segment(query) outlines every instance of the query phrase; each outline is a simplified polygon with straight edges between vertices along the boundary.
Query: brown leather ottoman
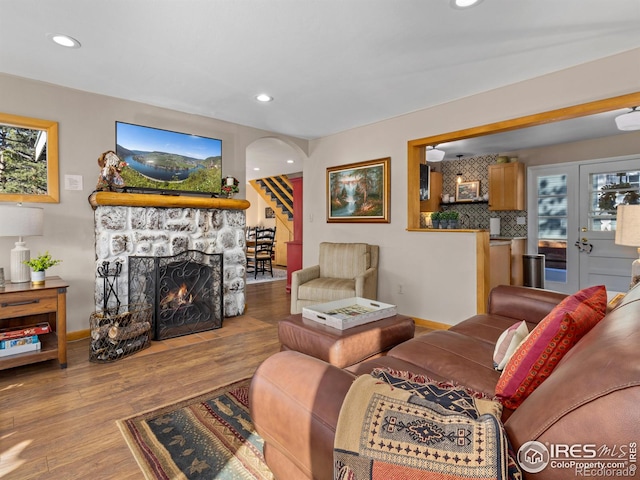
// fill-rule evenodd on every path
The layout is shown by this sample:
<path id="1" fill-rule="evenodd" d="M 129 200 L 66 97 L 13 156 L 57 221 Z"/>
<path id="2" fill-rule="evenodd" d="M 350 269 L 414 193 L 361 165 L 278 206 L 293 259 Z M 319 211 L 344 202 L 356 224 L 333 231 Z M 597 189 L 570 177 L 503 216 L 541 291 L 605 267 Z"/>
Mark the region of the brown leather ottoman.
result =
<path id="1" fill-rule="evenodd" d="M 415 330 L 415 324 L 412 318 L 402 315 L 397 315 L 344 330 L 339 330 L 305 318 L 300 313 L 289 317 L 279 322 L 278 327 L 278 333 L 281 346 L 281 350 L 294 350 L 322 360 L 340 368 L 350 367 L 365 360 L 382 354 L 398 344 L 413 338 Z"/>

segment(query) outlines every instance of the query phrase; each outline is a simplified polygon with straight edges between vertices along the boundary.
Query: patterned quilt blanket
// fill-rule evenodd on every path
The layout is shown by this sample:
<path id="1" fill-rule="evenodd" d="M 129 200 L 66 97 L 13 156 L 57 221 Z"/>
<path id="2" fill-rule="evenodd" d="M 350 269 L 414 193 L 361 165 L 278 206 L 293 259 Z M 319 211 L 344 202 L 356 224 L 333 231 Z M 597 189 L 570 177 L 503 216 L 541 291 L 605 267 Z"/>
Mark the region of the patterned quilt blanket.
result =
<path id="1" fill-rule="evenodd" d="M 457 479 L 517 479 L 523 476 L 509 454 L 508 440 L 500 420 L 502 408 L 499 402 L 459 387 L 434 381 L 404 372 L 377 369 L 370 375 L 359 376 L 350 389 L 340 412 L 334 447 L 334 480 L 384 480 L 425 478 L 442 480 Z"/>

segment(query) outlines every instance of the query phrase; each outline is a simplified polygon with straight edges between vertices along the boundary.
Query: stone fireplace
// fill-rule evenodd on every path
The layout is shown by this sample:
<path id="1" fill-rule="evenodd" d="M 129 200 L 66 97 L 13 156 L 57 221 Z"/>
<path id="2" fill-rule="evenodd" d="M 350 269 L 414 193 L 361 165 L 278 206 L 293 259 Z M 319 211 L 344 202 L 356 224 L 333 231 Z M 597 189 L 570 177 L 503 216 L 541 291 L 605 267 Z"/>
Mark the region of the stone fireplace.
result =
<path id="1" fill-rule="evenodd" d="M 96 272 L 95 297 L 96 310 L 101 310 L 107 305 L 135 303 L 137 299 L 129 298 L 129 257 L 157 258 L 174 256 L 193 250 L 202 254 L 219 254 L 220 262 L 218 267 L 210 267 L 221 275 L 222 311 L 224 317 L 243 315 L 245 306 L 245 211 L 250 205 L 248 201 L 231 199 L 108 192 L 95 192 L 88 198 L 95 211 L 96 271 L 107 262 L 111 265 L 120 264 L 118 281 L 114 282 L 115 292 L 105 301 L 104 279 Z"/>

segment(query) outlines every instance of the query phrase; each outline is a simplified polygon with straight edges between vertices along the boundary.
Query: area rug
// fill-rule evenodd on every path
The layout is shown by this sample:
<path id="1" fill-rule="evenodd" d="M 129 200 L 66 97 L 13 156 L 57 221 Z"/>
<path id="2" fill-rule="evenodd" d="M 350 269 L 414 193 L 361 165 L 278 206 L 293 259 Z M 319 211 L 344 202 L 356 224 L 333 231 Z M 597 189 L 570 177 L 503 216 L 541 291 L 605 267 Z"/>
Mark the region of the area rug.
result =
<path id="1" fill-rule="evenodd" d="M 258 273 L 257 278 L 254 278 L 254 273 L 246 273 L 246 283 L 249 284 L 269 282 L 283 280 L 285 280 L 287 276 L 287 271 L 282 269 L 277 269 L 273 268 L 273 276 L 268 272 L 264 273 L 260 272 Z"/>
<path id="2" fill-rule="evenodd" d="M 273 476 L 266 465 L 263 456 L 263 441 L 255 431 L 248 412 L 248 394 L 250 379 L 245 379 L 216 389 L 207 393 L 119 421 L 118 425 L 137 462 L 148 480 L 170 480 L 177 479 L 194 480 L 217 479 L 221 480 L 242 479 L 273 480 Z"/>

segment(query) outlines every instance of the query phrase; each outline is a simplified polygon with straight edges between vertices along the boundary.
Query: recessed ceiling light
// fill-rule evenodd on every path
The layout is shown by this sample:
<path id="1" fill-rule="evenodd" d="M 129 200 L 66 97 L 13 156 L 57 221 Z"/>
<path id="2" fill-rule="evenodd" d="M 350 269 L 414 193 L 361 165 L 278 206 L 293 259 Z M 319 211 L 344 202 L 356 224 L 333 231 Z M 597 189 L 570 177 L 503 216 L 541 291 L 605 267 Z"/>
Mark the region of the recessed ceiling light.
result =
<path id="1" fill-rule="evenodd" d="M 290 159 L 288 160 L 287 161 L 288 164 L 293 164 L 294 162 L 294 160 Z"/>
<path id="2" fill-rule="evenodd" d="M 260 102 L 270 102 L 274 99 L 270 95 L 262 93 L 263 94 L 256 95 L 256 100 L 258 100 Z"/>
<path id="3" fill-rule="evenodd" d="M 61 34 L 51 34 L 47 36 L 52 40 L 52 41 L 61 46 L 68 48 L 80 48 L 81 46 L 80 42 L 74 38 L 67 35 Z"/>
<path id="4" fill-rule="evenodd" d="M 477 5 L 483 1 L 481 0 L 450 0 L 450 4 L 452 8 L 461 9 L 463 9 L 471 7 Z"/>
<path id="5" fill-rule="evenodd" d="M 261 169 L 258 167 L 254 167 L 253 169 L 254 171 L 258 171 Z"/>

